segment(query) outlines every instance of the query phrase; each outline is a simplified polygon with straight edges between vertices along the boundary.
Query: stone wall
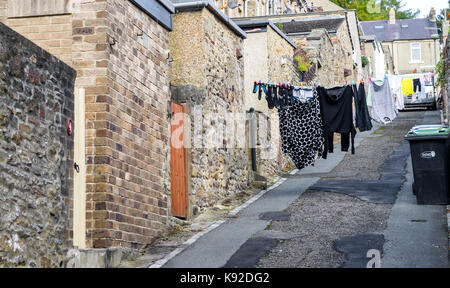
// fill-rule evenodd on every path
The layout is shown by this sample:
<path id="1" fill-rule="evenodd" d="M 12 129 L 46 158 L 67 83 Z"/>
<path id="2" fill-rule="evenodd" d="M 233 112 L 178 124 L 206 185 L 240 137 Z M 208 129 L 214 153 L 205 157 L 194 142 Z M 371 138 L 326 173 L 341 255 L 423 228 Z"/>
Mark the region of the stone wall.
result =
<path id="1" fill-rule="evenodd" d="M 66 128 L 68 119 L 73 119 L 73 95 L 75 71 L 56 58 L 4 25 L 0 23 L 0 180 L 0 267 L 60 267 L 63 263 L 65 252 L 71 245 L 71 201 L 73 193 L 73 137 L 67 135 Z"/>
<path id="2" fill-rule="evenodd" d="M 277 33 L 273 29 L 268 28 L 267 44 L 268 46 L 268 55 L 269 79 L 272 79 L 278 82 L 283 82 L 298 84 L 298 79 L 293 71 L 292 67 L 294 64 L 293 59 L 294 51 L 294 47 L 285 40 Z M 279 133 L 279 126 L 278 111 L 275 109 L 270 111 L 270 117 L 272 121 L 268 123 L 272 134 L 270 138 L 269 149 L 261 150 L 266 154 L 273 155 L 275 147 L 277 147 L 277 159 L 269 159 L 261 163 L 261 169 L 266 171 L 266 175 L 273 176 L 280 172 L 280 169 L 290 170 L 294 168 L 294 164 L 287 155 L 282 154 L 281 147 L 281 141 Z"/>
<path id="3" fill-rule="evenodd" d="M 350 84 L 354 81 L 358 81 L 358 67 L 354 68 L 353 63 L 353 58 L 352 53 L 353 49 L 352 40 L 348 26 L 347 22 L 344 22 L 339 28 L 336 35 L 331 35 L 331 39 L 334 44 L 334 56 L 339 60 L 334 63 L 337 64 L 341 64 L 336 66 L 335 73 L 336 78 L 342 81 L 340 85 L 346 84 Z M 344 69 L 351 71 L 351 75 L 347 76 L 344 75 Z M 359 38 L 357 44 L 359 52 Z"/>
<path id="4" fill-rule="evenodd" d="M 137 248 L 150 242 L 160 233 L 166 229 L 167 217 L 167 194 L 170 188 L 168 148 L 169 137 L 168 133 L 167 104 L 169 93 L 168 32 L 151 17 L 126 0 L 110 0 L 106 1 L 78 1 L 76 9 L 70 9 L 70 14 L 56 15 L 33 15 L 26 17 L 3 19 L 8 25 L 72 66 L 77 72 L 75 87 L 85 90 L 85 163 L 80 163 L 80 168 L 87 174 L 77 193 L 86 193 L 85 216 L 86 248 L 102 248 L 116 246 Z"/>
<path id="5" fill-rule="evenodd" d="M 325 87 L 330 87 L 347 84 L 353 80 L 344 78 L 344 68 L 346 68 L 346 55 L 344 55 L 344 49 L 340 46 L 340 41 L 334 40 L 333 36 L 328 34 L 324 29 L 317 29 L 305 36 L 291 37 L 297 45 L 297 49 L 303 49 L 316 67 L 315 78 L 306 84 L 311 85 L 315 82 L 320 84 Z"/>
<path id="6" fill-rule="evenodd" d="M 243 72 L 244 64 L 241 56 L 243 52 L 243 39 L 229 28 L 205 7 L 202 11 L 182 12 L 174 15 L 173 20 L 174 31 L 170 34 L 170 48 L 172 60 L 172 100 L 179 103 L 186 103 L 191 115 L 192 131 L 192 149 L 188 149 L 190 188 L 190 203 L 191 211 L 200 211 L 204 208 L 214 205 L 220 200 L 245 189 L 247 185 L 247 169 L 248 153 L 245 145 L 241 148 L 235 139 L 229 139 L 222 132 L 225 127 L 235 127 L 235 133 L 242 133 L 245 138 L 245 119 L 234 124 L 230 119 L 226 119 L 227 113 L 236 113 L 245 117 Z M 197 113 L 202 113 L 200 117 L 196 118 Z"/>
<path id="7" fill-rule="evenodd" d="M 449 105 L 450 101 L 450 43 L 447 39 L 445 46 L 443 50 L 443 63 L 444 67 L 445 75 L 442 79 L 444 79 L 445 83 L 445 89 L 442 89 L 443 107 L 442 107 L 444 119 L 445 124 L 448 125 L 450 124 L 449 117 L 450 119 L 450 109 Z"/>

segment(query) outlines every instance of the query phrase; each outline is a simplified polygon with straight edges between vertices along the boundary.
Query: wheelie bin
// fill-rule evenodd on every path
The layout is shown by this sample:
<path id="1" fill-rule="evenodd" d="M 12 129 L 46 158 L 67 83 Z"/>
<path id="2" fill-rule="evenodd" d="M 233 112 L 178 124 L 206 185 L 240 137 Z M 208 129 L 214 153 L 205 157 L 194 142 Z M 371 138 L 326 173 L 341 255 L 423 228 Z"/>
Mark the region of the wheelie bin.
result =
<path id="1" fill-rule="evenodd" d="M 409 141 L 410 145 L 414 176 L 413 191 L 417 198 L 418 205 L 446 205 L 450 204 L 450 150 L 450 127 L 442 125 L 422 125 L 413 127 L 404 138 Z"/>

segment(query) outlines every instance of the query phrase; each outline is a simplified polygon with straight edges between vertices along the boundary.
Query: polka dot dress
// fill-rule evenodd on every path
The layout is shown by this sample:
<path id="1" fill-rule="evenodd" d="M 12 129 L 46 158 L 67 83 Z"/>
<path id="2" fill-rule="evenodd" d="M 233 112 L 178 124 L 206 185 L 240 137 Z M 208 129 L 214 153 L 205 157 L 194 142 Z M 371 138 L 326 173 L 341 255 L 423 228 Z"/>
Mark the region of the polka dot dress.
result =
<path id="1" fill-rule="evenodd" d="M 314 165 L 316 159 L 322 157 L 323 147 L 324 143 L 322 122 L 320 112 L 319 100 L 317 91 L 313 89 L 313 98 L 304 103 L 297 100 L 293 102 L 292 106 L 285 107 L 279 110 L 280 128 L 280 133 L 282 141 L 282 149 L 283 153 L 289 155 L 292 160 L 298 169 L 302 169 L 310 165 Z"/>

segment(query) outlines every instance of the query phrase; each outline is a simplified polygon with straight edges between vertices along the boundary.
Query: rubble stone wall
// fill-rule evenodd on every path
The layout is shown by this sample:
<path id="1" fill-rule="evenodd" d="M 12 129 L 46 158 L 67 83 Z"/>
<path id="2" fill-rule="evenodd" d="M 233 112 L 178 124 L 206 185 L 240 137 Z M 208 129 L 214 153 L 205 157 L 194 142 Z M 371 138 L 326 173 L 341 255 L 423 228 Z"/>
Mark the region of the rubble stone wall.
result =
<path id="1" fill-rule="evenodd" d="M 72 225 L 71 216 L 73 189 L 73 135 L 69 136 L 67 132 L 68 119 L 73 119 L 75 71 L 58 59 L 4 25 L 0 23 L 0 267 L 62 267 L 66 250 L 72 246 L 70 233 Z"/>
<path id="2" fill-rule="evenodd" d="M 191 116 L 192 148 L 188 150 L 190 178 L 190 202 L 191 210 L 200 211 L 235 193 L 246 189 L 248 176 L 248 152 L 244 142 L 243 146 L 236 142 L 245 138 L 246 126 L 244 98 L 244 84 L 243 39 L 230 29 L 207 9 L 201 11 L 183 12 L 174 15 L 173 20 L 174 30 L 170 36 L 170 46 L 172 61 L 172 100 L 181 103 L 186 103 Z M 227 113 L 236 113 L 245 117 L 232 124 L 230 119 L 226 119 Z M 224 127 L 233 127 L 233 136 L 237 133 L 242 136 L 230 138 L 224 132 Z M 200 118 L 195 118 L 196 113 L 202 113 Z M 195 129 L 196 125 L 200 125 L 201 129 Z"/>

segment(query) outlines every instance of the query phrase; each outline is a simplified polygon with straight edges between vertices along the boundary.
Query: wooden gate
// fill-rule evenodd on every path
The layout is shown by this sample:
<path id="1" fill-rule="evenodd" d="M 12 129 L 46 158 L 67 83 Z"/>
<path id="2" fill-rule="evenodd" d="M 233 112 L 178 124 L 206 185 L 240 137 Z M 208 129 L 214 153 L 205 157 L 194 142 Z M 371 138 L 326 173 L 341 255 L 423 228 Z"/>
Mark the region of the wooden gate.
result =
<path id="1" fill-rule="evenodd" d="M 171 119 L 171 139 L 170 143 L 171 153 L 170 167 L 171 173 L 170 172 L 171 182 L 171 214 L 176 217 L 185 218 L 187 217 L 188 204 L 187 175 L 187 165 L 186 150 L 183 143 L 184 141 L 184 120 L 185 106 L 172 102 L 171 107 L 172 112 Z"/>

